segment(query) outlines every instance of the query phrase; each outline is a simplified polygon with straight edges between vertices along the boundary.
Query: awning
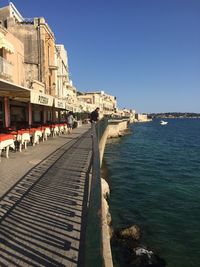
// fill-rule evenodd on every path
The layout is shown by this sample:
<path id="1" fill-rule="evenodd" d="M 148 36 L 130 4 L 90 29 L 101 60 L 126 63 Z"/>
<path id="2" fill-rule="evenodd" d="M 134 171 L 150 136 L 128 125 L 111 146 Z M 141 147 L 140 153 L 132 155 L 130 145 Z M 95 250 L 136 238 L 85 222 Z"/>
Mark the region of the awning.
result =
<path id="1" fill-rule="evenodd" d="M 6 40 L 5 35 L 4 37 L 3 33 L 0 32 L 0 48 L 4 48 L 6 50 L 10 53 L 14 53 L 14 47 L 10 42 Z"/>
<path id="2" fill-rule="evenodd" d="M 30 89 L 19 85 L 14 84 L 10 82 L 6 81 L 2 79 L 0 79 L 0 95 L 1 97 L 5 97 L 6 96 L 16 100 L 20 98 L 22 100 L 28 102 L 30 99 Z"/>
<path id="3" fill-rule="evenodd" d="M 33 104 L 35 104 L 47 106 L 53 106 L 54 101 L 54 97 L 43 93 L 40 93 L 34 90 L 35 89 L 31 89 L 21 86 L 17 85 L 7 81 L 0 79 L 0 97 L 6 97 L 6 96 L 12 99 L 13 100 L 25 102 L 29 102 Z"/>
<path id="4" fill-rule="evenodd" d="M 34 104 L 37 104 L 47 106 L 53 106 L 54 97 L 51 96 L 46 94 L 40 93 L 33 91 L 31 91 L 30 94 L 30 102 Z"/>

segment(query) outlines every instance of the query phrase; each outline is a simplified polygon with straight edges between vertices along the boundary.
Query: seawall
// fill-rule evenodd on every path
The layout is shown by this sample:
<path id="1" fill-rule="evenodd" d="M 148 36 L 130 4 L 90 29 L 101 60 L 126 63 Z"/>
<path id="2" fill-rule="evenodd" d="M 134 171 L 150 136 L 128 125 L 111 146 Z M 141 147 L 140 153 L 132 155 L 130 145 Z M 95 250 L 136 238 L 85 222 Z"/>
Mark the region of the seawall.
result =
<path id="1" fill-rule="evenodd" d="M 108 125 L 105 131 L 104 132 L 102 137 L 100 141 L 99 142 L 100 161 L 100 165 L 102 164 L 103 154 L 104 156 L 104 151 L 107 139 L 110 138 L 115 138 L 123 136 L 127 129 L 128 129 L 128 125 L 129 121 L 127 119 L 124 119 L 120 120 L 110 120 L 108 121 Z"/>

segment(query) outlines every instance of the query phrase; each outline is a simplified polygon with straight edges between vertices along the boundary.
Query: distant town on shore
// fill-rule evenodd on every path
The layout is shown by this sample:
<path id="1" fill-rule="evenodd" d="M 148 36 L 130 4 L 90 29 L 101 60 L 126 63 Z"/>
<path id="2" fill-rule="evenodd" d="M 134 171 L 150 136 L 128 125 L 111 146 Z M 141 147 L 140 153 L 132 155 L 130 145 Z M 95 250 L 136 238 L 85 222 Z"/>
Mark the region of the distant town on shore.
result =
<path id="1" fill-rule="evenodd" d="M 148 117 L 153 119 L 154 118 L 200 118 L 200 113 L 183 112 L 168 112 L 166 113 L 152 113 L 148 114 Z"/>

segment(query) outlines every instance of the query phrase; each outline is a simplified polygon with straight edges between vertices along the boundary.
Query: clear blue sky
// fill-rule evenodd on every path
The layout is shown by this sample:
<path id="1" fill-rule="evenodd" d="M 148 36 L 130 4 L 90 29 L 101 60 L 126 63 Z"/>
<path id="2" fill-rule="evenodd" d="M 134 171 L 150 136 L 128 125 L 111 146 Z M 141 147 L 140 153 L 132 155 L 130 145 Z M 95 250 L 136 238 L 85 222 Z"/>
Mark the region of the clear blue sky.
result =
<path id="1" fill-rule="evenodd" d="M 44 16 L 56 36 L 56 43 L 63 43 L 68 51 L 69 61 L 69 66 L 73 81 L 78 90 L 85 91 L 103 90 L 117 97 L 119 107 L 135 108 L 139 112 L 158 112 L 177 111 L 200 112 L 200 0 L 80 0 L 33 0 L 12 0 L 24 17 L 31 17 Z M 4 6 L 8 1 L 0 0 L 0 6 Z"/>

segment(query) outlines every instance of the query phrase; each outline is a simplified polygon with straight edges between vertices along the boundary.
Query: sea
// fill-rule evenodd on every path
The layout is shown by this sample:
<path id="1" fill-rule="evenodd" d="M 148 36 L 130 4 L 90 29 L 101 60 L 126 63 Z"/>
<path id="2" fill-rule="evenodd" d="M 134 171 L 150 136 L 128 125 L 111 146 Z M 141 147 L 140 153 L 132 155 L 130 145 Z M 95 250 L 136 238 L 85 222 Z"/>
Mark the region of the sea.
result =
<path id="1" fill-rule="evenodd" d="M 160 257 L 166 261 L 168 267 L 200 267 L 200 119 L 168 119 L 168 125 L 160 125 L 159 120 L 156 119 L 151 122 L 145 123 L 137 123 L 130 125 L 131 134 L 118 139 L 110 139 L 106 146 L 105 155 L 105 160 L 108 171 L 108 180 L 111 191 L 109 202 L 112 219 L 112 226 L 114 230 L 130 226 L 136 224 L 140 226 L 142 233 L 142 238 L 141 242 L 150 249 L 157 253 Z M 117 244 L 112 244 L 112 249 L 114 266 L 119 267 L 128 267 L 126 260 L 126 254 Z"/>

